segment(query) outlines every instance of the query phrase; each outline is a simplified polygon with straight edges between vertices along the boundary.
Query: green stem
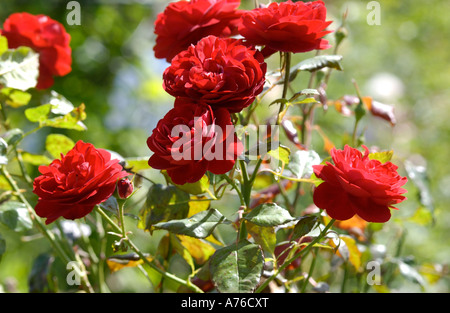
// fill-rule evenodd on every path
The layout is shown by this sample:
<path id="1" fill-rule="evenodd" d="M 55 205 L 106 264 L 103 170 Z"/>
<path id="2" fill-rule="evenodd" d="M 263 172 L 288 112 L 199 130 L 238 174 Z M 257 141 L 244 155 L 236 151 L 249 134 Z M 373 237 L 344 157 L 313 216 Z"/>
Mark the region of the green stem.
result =
<path id="1" fill-rule="evenodd" d="M 198 293 L 203 293 L 203 291 L 195 285 L 188 281 L 182 279 L 170 273 L 166 272 L 154 264 L 150 261 L 148 259 L 132 241 L 127 237 L 126 233 L 123 233 L 121 228 L 98 206 L 96 206 L 95 209 L 101 216 L 114 230 L 116 232 L 120 233 L 123 237 L 124 242 L 126 242 L 131 249 L 143 260 L 143 262 L 159 273 L 164 277 L 172 280 Z"/>
<path id="2" fill-rule="evenodd" d="M 250 204 L 251 192 L 251 186 L 247 170 L 247 166 L 244 160 L 239 160 L 240 168 L 243 181 L 241 185 L 241 191 L 246 208 L 249 208 Z"/>
<path id="3" fill-rule="evenodd" d="M 21 153 L 18 151 L 17 146 L 14 146 L 14 149 L 18 162 L 23 177 L 28 184 L 32 186 L 33 182 L 31 178 L 25 168 L 25 165 L 24 165 Z"/>
<path id="4" fill-rule="evenodd" d="M 341 289 L 340 293 L 345 293 L 346 284 L 348 276 L 348 265 L 346 260 L 344 263 L 344 274 L 343 279 L 341 285 Z"/>
<path id="5" fill-rule="evenodd" d="M 285 59 L 284 70 L 284 81 L 283 85 L 282 98 L 284 99 L 286 98 L 289 85 L 290 72 L 291 62 L 291 53 L 289 52 L 285 52 L 284 55 Z M 285 109 L 285 104 L 283 101 L 280 105 L 279 113 L 276 121 L 276 125 L 279 125 L 284 115 L 283 113 Z"/>
<path id="6" fill-rule="evenodd" d="M 9 125 L 6 112 L 5 109 L 5 105 L 0 100 L 0 110 L 2 118 L 4 122 L 5 123 L 3 123 L 6 130 L 8 130 L 10 128 Z"/>
<path id="7" fill-rule="evenodd" d="M 60 258 L 66 263 L 68 263 L 72 261 L 56 239 L 53 233 L 48 230 L 42 223 L 36 214 L 33 208 L 21 192 L 17 184 L 4 166 L 0 166 L 0 173 L 4 176 L 21 201 L 27 208 L 31 218 L 33 222 L 37 227 L 41 233 L 45 236 L 52 246 Z M 84 275 L 80 275 L 84 286 L 88 292 L 94 292 L 84 271 Z"/>
<path id="8" fill-rule="evenodd" d="M 281 174 L 276 172 L 269 169 L 264 169 L 265 172 L 269 172 L 276 176 L 281 177 L 279 178 L 285 179 L 296 182 L 303 182 L 310 183 L 314 183 L 316 182 L 312 179 L 304 178 L 297 178 L 285 176 Z"/>
<path id="9" fill-rule="evenodd" d="M 238 187 L 232 179 L 225 174 L 222 175 L 222 176 L 230 185 L 233 189 L 235 189 L 239 197 L 241 205 L 244 206 L 245 206 L 245 201 L 240 189 Z"/>
<path id="10" fill-rule="evenodd" d="M 316 253 L 313 256 L 313 258 L 310 267 L 309 271 L 302 285 L 301 293 L 304 293 L 307 285 L 308 285 L 309 278 L 311 277 L 314 269 L 317 257 L 317 248 L 314 249 Z"/>
<path id="11" fill-rule="evenodd" d="M 298 252 L 292 257 L 284 262 L 275 272 L 275 273 L 264 281 L 264 283 L 259 286 L 255 292 L 258 293 L 262 292 L 268 285 L 271 281 L 275 279 L 279 274 L 295 260 L 300 257 L 304 257 L 314 246 L 317 243 L 324 237 L 335 221 L 335 219 L 331 219 L 330 221 L 317 237 L 309 244 L 303 249 Z"/>

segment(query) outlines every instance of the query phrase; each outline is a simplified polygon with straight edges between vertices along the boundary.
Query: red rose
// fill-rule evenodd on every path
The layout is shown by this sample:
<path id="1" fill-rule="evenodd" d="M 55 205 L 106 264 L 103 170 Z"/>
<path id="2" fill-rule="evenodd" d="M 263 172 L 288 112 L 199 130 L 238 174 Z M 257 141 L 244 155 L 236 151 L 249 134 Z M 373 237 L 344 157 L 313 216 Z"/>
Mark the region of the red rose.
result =
<path id="1" fill-rule="evenodd" d="M 369 222 L 383 223 L 391 218 L 390 208 L 407 198 L 401 195 L 407 191 L 401 187 L 407 182 L 407 178 L 400 176 L 397 172 L 398 167 L 390 162 L 383 163 L 374 159 L 370 161 L 368 148 L 364 146 L 365 151 L 364 155 L 358 150 L 347 146 L 342 150 L 331 149 L 331 154 L 334 165 L 328 162 L 324 165 L 313 165 L 315 175 L 325 181 L 314 190 L 313 200 L 317 207 L 326 210 L 329 216 L 337 220 L 347 220 L 356 215 Z"/>
<path id="2" fill-rule="evenodd" d="M 69 45 L 70 39 L 70 35 L 67 33 L 62 24 L 44 15 L 34 15 L 27 13 L 14 13 L 5 20 L 1 34 L 7 38 L 9 48 L 13 49 L 22 46 L 27 46 L 39 53 L 39 76 L 36 88 L 41 89 L 45 89 L 51 87 L 54 82 L 53 76 L 64 76 L 70 72 L 72 60 L 71 55 L 71 49 Z"/>
<path id="3" fill-rule="evenodd" d="M 254 9 L 246 12 L 242 14 L 238 30 L 248 43 L 255 45 L 265 46 L 263 52 L 266 57 L 277 51 L 290 52 L 297 53 L 302 52 L 306 52 L 317 49 L 326 49 L 330 47 L 327 40 L 321 38 L 331 32 L 324 30 L 332 21 L 325 21 L 326 17 L 326 7 L 322 1 L 317 1 L 304 3 L 300 1 L 294 3 L 290 1 L 280 3 L 272 2 L 267 7 Z"/>
<path id="4" fill-rule="evenodd" d="M 196 101 L 201 101 L 214 108 L 224 108 L 232 113 L 239 112 L 252 103 L 257 95 L 262 92 L 265 79 L 265 75 L 267 66 L 260 51 L 244 46 L 240 40 L 228 38 L 219 38 L 215 36 L 209 36 L 200 40 L 196 45 L 192 45 L 186 50 L 178 54 L 172 61 L 171 66 L 166 69 L 163 75 L 164 82 L 163 87 L 170 94 L 176 97 L 188 97 Z"/>
<path id="5" fill-rule="evenodd" d="M 147 141 L 148 146 L 154 153 L 149 160 L 149 165 L 156 169 L 165 170 L 175 184 L 193 183 L 201 179 L 205 172 L 209 171 L 215 174 L 223 174 L 231 170 L 237 157 L 242 151 L 242 145 L 235 135 L 229 112 L 220 108 L 213 111 L 210 106 L 203 104 L 196 104 L 186 98 L 177 98 L 173 109 L 168 112 L 158 123 L 152 134 Z"/>
<path id="6" fill-rule="evenodd" d="M 189 1 L 180 1 L 170 3 L 162 13 L 158 14 L 155 23 L 156 44 L 154 48 L 156 58 L 165 58 L 169 63 L 173 57 L 193 44 L 197 43 L 200 39 L 209 35 L 214 35 L 220 37 L 229 37 L 237 34 L 237 27 L 241 12 L 236 10 L 240 4 L 240 0 L 193 0 Z"/>
<path id="7" fill-rule="evenodd" d="M 124 170 L 117 159 L 111 159 L 111 154 L 105 150 L 101 149 L 97 149 L 91 144 L 78 141 L 73 149 L 59 159 L 54 160 L 49 166 L 40 166 L 39 170 L 42 175 L 38 177 L 34 180 L 33 192 L 39 196 L 38 202 L 35 209 L 38 216 L 47 218 L 46 224 L 51 223 L 61 216 L 67 219 L 75 219 L 84 217 L 91 212 L 96 205 L 101 203 L 109 198 L 115 191 L 117 180 L 128 175 Z"/>

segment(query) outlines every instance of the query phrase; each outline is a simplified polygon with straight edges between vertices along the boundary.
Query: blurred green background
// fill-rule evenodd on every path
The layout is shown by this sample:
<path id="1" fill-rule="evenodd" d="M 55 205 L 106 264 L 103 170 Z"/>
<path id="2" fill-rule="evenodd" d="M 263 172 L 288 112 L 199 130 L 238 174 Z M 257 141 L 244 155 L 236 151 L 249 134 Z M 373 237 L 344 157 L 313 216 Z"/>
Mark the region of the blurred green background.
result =
<path id="1" fill-rule="evenodd" d="M 335 0 L 326 2 L 332 30 L 339 27 L 344 11 L 348 11 L 346 26 L 348 35 L 337 53 L 343 55 L 343 72 L 332 72 L 327 92 L 329 99 L 337 99 L 346 94 L 356 94 L 352 79 L 356 81 L 363 95 L 394 106 L 398 125 L 392 127 L 384 120 L 368 115 L 364 118 L 361 129 L 365 129 L 366 144 L 394 150 L 403 177 L 405 161 L 426 172 L 428 177 L 429 195 L 434 200 L 424 208 L 433 214 L 434 223 L 415 217 L 419 207 L 425 207 L 417 199 L 421 190 L 411 182 L 407 183 L 409 200 L 398 206 L 400 210 L 393 215 L 398 219 L 380 233 L 380 241 L 388 243 L 396 237 L 400 228 L 407 230 L 402 255 L 412 255 L 416 263 L 446 267 L 450 258 L 450 246 L 447 235 L 450 231 L 450 166 L 448 160 L 450 153 L 450 87 L 450 21 L 444 13 L 450 11 L 450 2 L 433 0 L 425 1 L 380 0 L 380 25 L 368 25 L 367 17 L 374 7 L 367 8 L 368 1 L 352 1 Z M 156 123 L 171 107 L 173 100 L 162 88 L 162 73 L 168 65 L 165 60 L 155 59 L 152 50 L 154 43 L 153 25 L 156 15 L 164 9 L 169 1 L 151 0 L 78 1 L 81 8 L 81 25 L 68 25 L 66 18 L 71 11 L 66 6 L 69 1 L 43 0 L 1 0 L 0 23 L 13 13 L 23 11 L 35 14 L 45 14 L 63 23 L 72 39 L 73 59 L 72 72 L 65 77 L 56 78 L 53 89 L 64 96 L 77 106 L 83 102 L 86 106 L 88 131 L 82 132 L 44 129 L 29 137 L 23 144 L 24 149 L 34 153 L 43 153 L 45 137 L 49 132 L 64 133 L 74 140 L 81 139 L 102 148 L 113 150 L 125 157 L 144 157 L 150 154 L 145 142 Z M 9 247 L 0 264 L 0 284 L 4 290 L 27 292 L 29 275 L 34 258 L 45 249 L 33 241 L 26 242 L 14 234 L 0 228 Z M 341 116 L 331 107 L 326 114 L 318 110 L 317 122 L 336 145 L 341 145 L 342 138 L 352 130 L 353 119 Z M 148 291 L 148 285 L 134 269 L 125 269 L 111 278 L 118 290 L 133 291 Z M 434 284 L 428 283 L 425 290 L 431 292 L 450 292 L 450 284 L 447 276 Z M 399 282 L 397 291 L 420 291 L 417 285 L 406 280 Z M 300 74 L 293 88 L 305 89 L 309 76 Z M 158 240 L 148 240 L 148 234 L 143 234 L 141 243 L 155 250 Z M 163 181 L 162 176 L 150 170 L 149 175 L 157 181 Z M 253 1 L 243 0 L 241 8 L 251 9 Z M 293 57 L 296 62 L 315 54 L 309 53 Z M 276 67 L 279 61 L 271 57 L 269 65 Z M 18 111 L 14 121 L 20 124 L 21 116 Z M 316 137 L 314 142 L 319 148 L 320 138 Z M 327 35 L 332 45 L 334 41 L 333 35 Z M 267 111 L 260 111 L 262 117 Z"/>

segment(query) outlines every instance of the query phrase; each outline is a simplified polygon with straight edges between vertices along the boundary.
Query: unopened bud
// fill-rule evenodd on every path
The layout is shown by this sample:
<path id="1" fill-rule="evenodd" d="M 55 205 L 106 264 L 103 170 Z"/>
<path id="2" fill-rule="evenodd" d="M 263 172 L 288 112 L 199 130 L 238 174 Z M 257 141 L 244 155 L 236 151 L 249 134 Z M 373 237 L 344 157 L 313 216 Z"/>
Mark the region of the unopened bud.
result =
<path id="1" fill-rule="evenodd" d="M 343 40 L 347 37 L 348 37 L 348 31 L 345 27 L 341 26 L 335 31 L 335 33 L 336 45 L 339 46 Z"/>
<path id="2" fill-rule="evenodd" d="M 118 194 L 121 199 L 125 199 L 129 197 L 132 194 L 133 190 L 133 183 L 127 178 L 121 178 L 117 183 L 117 190 Z"/>

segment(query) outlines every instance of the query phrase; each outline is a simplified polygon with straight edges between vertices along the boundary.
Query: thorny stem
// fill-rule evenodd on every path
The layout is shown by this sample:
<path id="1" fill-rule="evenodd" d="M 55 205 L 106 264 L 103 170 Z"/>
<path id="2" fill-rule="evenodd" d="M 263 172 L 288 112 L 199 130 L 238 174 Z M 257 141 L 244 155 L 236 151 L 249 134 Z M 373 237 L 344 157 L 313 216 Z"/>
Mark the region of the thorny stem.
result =
<path id="1" fill-rule="evenodd" d="M 285 52 L 284 55 L 285 58 L 284 63 L 285 61 L 284 68 L 284 79 L 282 97 L 284 99 L 286 98 L 289 85 L 290 70 L 291 62 L 291 53 L 289 52 Z M 284 114 L 283 113 L 285 109 L 285 104 L 283 101 L 280 105 L 278 116 L 276 121 L 276 125 L 280 124 Z"/>
<path id="2" fill-rule="evenodd" d="M 262 292 L 268 285 L 271 281 L 275 279 L 279 274 L 295 260 L 300 257 L 302 257 L 308 253 L 314 246 L 317 243 L 327 234 L 327 232 L 332 226 L 335 221 L 335 219 L 331 219 L 330 221 L 317 237 L 309 244 L 303 249 L 298 252 L 292 257 L 284 262 L 274 273 L 274 274 L 265 280 L 264 283 L 259 286 L 255 292 L 258 293 Z"/>
<path id="3" fill-rule="evenodd" d="M 4 176 L 21 201 L 27 208 L 31 218 L 33 222 L 39 230 L 48 240 L 60 258 L 66 263 L 73 261 L 69 257 L 56 239 L 53 233 L 48 230 L 42 223 L 35 213 L 33 208 L 21 192 L 17 184 L 4 166 L 0 166 L 0 173 Z M 84 286 L 88 292 L 93 293 L 94 291 L 87 277 L 85 269 L 84 271 L 83 269 L 81 277 Z M 84 268 L 84 264 L 80 264 L 83 268 Z"/>
<path id="4" fill-rule="evenodd" d="M 127 234 L 123 232 L 122 228 L 117 225 L 99 206 L 96 206 L 95 209 L 108 224 L 113 228 L 115 232 L 117 232 L 122 235 L 123 241 L 127 243 L 130 248 L 141 258 L 143 262 L 159 273 L 164 277 L 172 280 L 198 293 L 203 293 L 203 291 L 195 285 L 188 281 L 182 279 L 170 273 L 166 272 L 151 262 L 140 250 L 127 235 Z"/>

